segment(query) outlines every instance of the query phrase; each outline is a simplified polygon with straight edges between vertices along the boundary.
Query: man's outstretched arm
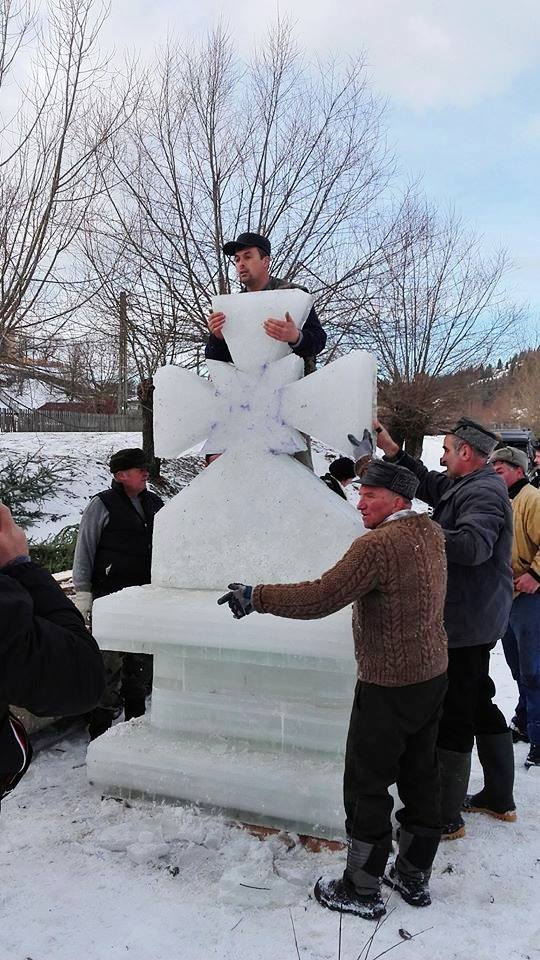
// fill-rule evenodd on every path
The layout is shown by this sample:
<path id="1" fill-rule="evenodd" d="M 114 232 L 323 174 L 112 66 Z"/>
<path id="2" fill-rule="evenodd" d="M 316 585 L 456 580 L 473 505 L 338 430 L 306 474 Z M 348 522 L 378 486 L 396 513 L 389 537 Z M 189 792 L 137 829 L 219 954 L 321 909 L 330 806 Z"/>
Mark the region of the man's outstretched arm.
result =
<path id="1" fill-rule="evenodd" d="M 253 611 L 294 619 L 318 619 L 329 615 L 347 606 L 363 595 L 376 588 L 379 579 L 371 537 L 367 534 L 355 541 L 340 561 L 317 580 L 288 584 L 260 584 L 253 588 L 243 584 L 229 584 L 234 597 L 226 595 L 217 602 L 228 602 L 235 617 L 239 618 Z"/>

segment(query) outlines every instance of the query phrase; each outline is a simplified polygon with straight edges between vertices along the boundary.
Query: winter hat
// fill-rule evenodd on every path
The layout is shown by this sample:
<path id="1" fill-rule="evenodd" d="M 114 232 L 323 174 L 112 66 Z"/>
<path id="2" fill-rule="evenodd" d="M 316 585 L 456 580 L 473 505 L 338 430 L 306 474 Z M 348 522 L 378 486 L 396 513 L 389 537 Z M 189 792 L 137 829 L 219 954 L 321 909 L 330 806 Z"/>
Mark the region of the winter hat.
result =
<path id="1" fill-rule="evenodd" d="M 113 454 L 110 459 L 109 466 L 111 473 L 114 474 L 119 471 L 135 468 L 148 468 L 148 461 L 142 449 L 138 448 L 127 448 L 118 451 Z"/>
<path id="2" fill-rule="evenodd" d="M 516 448 L 509 446 L 504 446 L 495 450 L 491 457 L 491 461 L 501 461 L 509 464 L 515 467 L 521 467 L 525 475 L 528 470 L 528 459 L 525 452 Z"/>
<path id="3" fill-rule="evenodd" d="M 235 241 L 230 241 L 224 244 L 222 248 L 225 256 L 234 256 L 238 251 L 252 247 L 258 248 L 265 256 L 270 256 L 271 252 L 271 245 L 268 238 L 256 233 L 246 232 L 238 235 Z"/>
<path id="4" fill-rule="evenodd" d="M 479 423 L 467 417 L 461 417 L 453 429 L 448 430 L 448 433 L 456 436 L 465 441 L 483 454 L 490 455 L 494 449 L 499 439 L 498 435 L 489 430 Z"/>
<path id="5" fill-rule="evenodd" d="M 413 500 L 420 482 L 413 472 L 402 466 L 378 459 L 372 459 L 360 479 L 362 485 L 386 488 L 408 500 Z"/>
<path id="6" fill-rule="evenodd" d="M 352 459 L 347 457 L 340 457 L 329 464 L 329 472 L 333 477 L 339 481 L 343 481 L 355 478 L 355 465 Z"/>

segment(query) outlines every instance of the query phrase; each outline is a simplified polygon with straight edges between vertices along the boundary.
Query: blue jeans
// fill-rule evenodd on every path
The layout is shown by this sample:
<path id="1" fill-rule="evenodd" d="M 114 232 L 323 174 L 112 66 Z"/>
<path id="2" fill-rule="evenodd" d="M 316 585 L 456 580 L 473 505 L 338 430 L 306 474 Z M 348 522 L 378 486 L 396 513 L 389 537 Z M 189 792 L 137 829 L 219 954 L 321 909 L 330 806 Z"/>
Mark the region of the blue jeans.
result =
<path id="1" fill-rule="evenodd" d="M 503 640 L 503 645 L 506 659 L 519 690 L 519 699 L 515 713 L 517 724 L 521 731 L 527 733 L 532 744 L 540 744 L 540 593 L 532 594 L 522 593 L 515 598 L 512 605 L 508 627 Z"/>

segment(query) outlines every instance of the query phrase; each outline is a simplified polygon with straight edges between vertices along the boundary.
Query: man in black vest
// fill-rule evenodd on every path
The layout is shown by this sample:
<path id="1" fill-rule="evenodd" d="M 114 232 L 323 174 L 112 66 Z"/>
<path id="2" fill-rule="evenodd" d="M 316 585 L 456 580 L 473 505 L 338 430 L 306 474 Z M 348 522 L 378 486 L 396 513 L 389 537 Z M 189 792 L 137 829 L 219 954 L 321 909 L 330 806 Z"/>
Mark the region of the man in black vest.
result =
<path id="1" fill-rule="evenodd" d="M 161 498 L 147 490 L 148 466 L 142 449 L 135 448 L 117 451 L 110 459 L 110 468 L 114 478 L 110 489 L 101 492 L 92 498 L 81 519 L 73 566 L 73 580 L 76 593 L 75 604 L 86 619 L 90 619 L 93 600 L 131 586 L 149 583 L 151 578 L 151 553 L 154 516 L 163 505 Z M 152 671 L 151 656 L 142 654 L 106 652 L 104 656 L 107 678 L 107 688 L 101 703 L 90 716 L 89 730 L 92 740 L 107 730 L 123 705 L 126 720 L 145 713 L 145 697 L 151 685 Z"/>

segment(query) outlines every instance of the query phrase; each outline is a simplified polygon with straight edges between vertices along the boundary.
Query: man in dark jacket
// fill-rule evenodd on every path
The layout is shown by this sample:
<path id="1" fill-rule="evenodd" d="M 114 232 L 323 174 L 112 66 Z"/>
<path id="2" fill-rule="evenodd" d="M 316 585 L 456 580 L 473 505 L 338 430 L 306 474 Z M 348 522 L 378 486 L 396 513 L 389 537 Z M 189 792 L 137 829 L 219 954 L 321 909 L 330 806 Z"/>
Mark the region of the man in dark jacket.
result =
<path id="1" fill-rule="evenodd" d="M 143 451 L 138 448 L 119 450 L 110 459 L 110 470 L 114 477 L 110 489 L 101 492 L 92 498 L 81 519 L 74 559 L 73 580 L 76 592 L 76 605 L 85 618 L 90 616 L 93 600 L 110 594 L 127 587 L 149 583 L 151 578 L 151 554 L 154 516 L 163 505 L 161 498 L 147 490 L 148 468 Z M 152 664 L 150 655 L 107 652 L 104 656 L 107 674 L 107 690 L 100 705 L 91 715 L 89 729 L 91 738 L 98 736 L 111 726 L 113 719 L 123 703 L 125 719 L 143 715 L 145 711 L 145 697 L 151 686 Z"/>
<path id="2" fill-rule="evenodd" d="M 222 249 L 226 256 L 234 257 L 237 274 L 243 290 L 250 292 L 288 288 L 294 288 L 294 284 L 269 275 L 271 246 L 269 239 L 257 233 L 241 233 L 236 240 L 225 244 Z M 312 372 L 315 368 L 315 358 L 323 350 L 326 343 L 326 334 L 321 325 L 314 308 L 312 308 L 302 329 L 297 327 L 289 313 L 282 319 L 268 318 L 264 325 L 266 332 L 271 338 L 288 343 L 294 353 L 304 358 L 305 374 Z M 222 312 L 211 312 L 208 319 L 210 334 L 204 351 L 207 359 L 231 362 L 231 356 L 223 336 L 222 330 L 226 317 Z"/>
<path id="3" fill-rule="evenodd" d="M 493 702 L 495 687 L 489 675 L 490 650 L 505 633 L 512 603 L 513 585 L 511 562 L 512 536 L 512 511 L 506 488 L 488 460 L 497 442 L 497 436 L 470 418 L 462 417 L 444 439 L 441 463 L 447 472 L 429 471 L 421 462 L 403 452 L 379 422 L 375 422 L 378 443 L 388 461 L 410 468 L 420 480 L 417 496 L 433 507 L 433 518 L 443 528 L 448 564 L 448 587 L 445 608 L 445 624 L 449 645 L 448 689 L 441 721 L 438 741 L 442 786 L 442 808 L 443 836 L 449 839 L 463 836 L 465 832 L 461 811 L 467 791 L 472 751 L 475 736 L 486 783 L 496 780 L 505 820 L 516 820 L 513 792 L 514 764 L 512 738 L 503 714 Z"/>
<path id="4" fill-rule="evenodd" d="M 25 533 L 15 524 L 7 507 L 0 505 L 0 615 L 2 623 L 0 634 L 0 799 L 13 788 L 27 768 L 31 757 L 31 750 L 22 725 L 9 711 L 9 703 L 26 708 L 38 715 L 78 714 L 94 707 L 103 691 L 104 680 L 102 659 L 96 643 L 85 627 L 81 615 L 48 572 L 30 561 Z"/>
<path id="5" fill-rule="evenodd" d="M 227 243 L 222 247 L 225 255 L 234 258 L 237 273 L 243 292 L 257 292 L 268 290 L 295 288 L 295 284 L 271 276 L 269 271 L 270 263 L 271 245 L 269 239 L 259 234 L 248 232 L 239 235 L 236 240 Z M 288 343 L 293 352 L 304 359 L 304 374 L 308 375 L 316 370 L 316 356 L 323 350 L 326 343 L 326 334 L 322 327 L 314 308 L 312 307 L 303 327 L 299 329 L 288 311 L 282 319 L 268 318 L 264 324 L 267 335 L 276 340 Z M 223 328 L 226 318 L 223 312 L 211 312 L 208 319 L 210 334 L 205 349 L 205 358 L 231 363 L 231 356 L 223 334 Z M 307 450 L 298 452 L 293 456 L 313 471 L 310 438 L 305 436 Z"/>

